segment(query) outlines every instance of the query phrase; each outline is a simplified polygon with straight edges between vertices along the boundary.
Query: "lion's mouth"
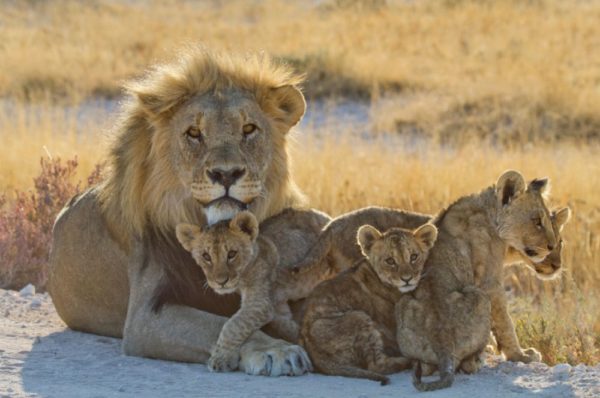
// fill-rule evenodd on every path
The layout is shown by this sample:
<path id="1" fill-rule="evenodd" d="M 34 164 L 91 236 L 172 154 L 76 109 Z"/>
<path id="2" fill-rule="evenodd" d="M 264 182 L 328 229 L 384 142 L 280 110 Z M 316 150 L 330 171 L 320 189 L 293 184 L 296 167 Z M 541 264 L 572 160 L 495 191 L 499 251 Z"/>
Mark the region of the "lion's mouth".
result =
<path id="1" fill-rule="evenodd" d="M 203 205 L 206 209 L 212 206 L 237 207 L 241 210 L 247 210 L 249 205 L 251 202 L 246 203 L 227 195 L 220 197 L 215 199 Z"/>

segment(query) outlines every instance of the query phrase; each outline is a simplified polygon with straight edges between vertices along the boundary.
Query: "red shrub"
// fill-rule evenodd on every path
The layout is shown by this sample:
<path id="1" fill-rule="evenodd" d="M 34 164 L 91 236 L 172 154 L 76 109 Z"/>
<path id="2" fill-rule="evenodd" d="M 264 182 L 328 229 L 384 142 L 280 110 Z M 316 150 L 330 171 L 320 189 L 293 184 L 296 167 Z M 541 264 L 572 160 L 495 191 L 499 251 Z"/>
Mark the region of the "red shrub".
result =
<path id="1" fill-rule="evenodd" d="M 78 164 L 77 157 L 63 163 L 60 158 L 52 159 L 41 158 L 41 172 L 34 180 L 34 189 L 27 192 L 19 191 L 15 192 L 15 201 L 8 201 L 5 195 L 0 196 L 0 288 L 19 289 L 29 283 L 33 283 L 38 291 L 44 291 L 47 278 L 47 267 L 53 223 L 58 213 L 72 196 L 81 192 L 81 182 L 74 183 L 73 181 Z M 102 165 L 97 165 L 87 180 L 86 188 L 99 182 L 101 178 Z"/>

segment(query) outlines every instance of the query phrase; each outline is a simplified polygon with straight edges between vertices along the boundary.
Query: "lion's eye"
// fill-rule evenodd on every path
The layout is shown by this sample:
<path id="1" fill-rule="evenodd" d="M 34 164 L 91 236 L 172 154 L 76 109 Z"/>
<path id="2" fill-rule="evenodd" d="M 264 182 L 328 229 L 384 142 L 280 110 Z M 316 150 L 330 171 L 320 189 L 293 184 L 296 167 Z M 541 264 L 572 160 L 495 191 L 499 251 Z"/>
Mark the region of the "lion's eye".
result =
<path id="1" fill-rule="evenodd" d="M 543 227 L 541 218 L 536 218 L 533 220 L 537 228 L 540 229 Z"/>
<path id="2" fill-rule="evenodd" d="M 211 262 L 211 256 L 206 252 L 205 251 L 202 255 L 203 259 L 208 262 Z"/>
<path id="3" fill-rule="evenodd" d="M 237 251 L 233 250 L 230 250 L 228 253 L 228 259 L 232 259 L 236 257 L 237 255 Z"/>
<path id="4" fill-rule="evenodd" d="M 198 128 L 194 126 L 190 126 L 186 131 L 186 135 L 190 138 L 198 140 L 201 138 L 201 132 Z"/>
<path id="5" fill-rule="evenodd" d="M 419 257 L 418 254 L 414 253 L 412 255 L 411 253 L 410 259 L 411 263 L 414 263 L 418 258 Z"/>
<path id="6" fill-rule="evenodd" d="M 394 265 L 395 264 L 395 260 L 391 257 L 390 257 L 386 259 L 386 263 L 390 265 Z"/>
<path id="7" fill-rule="evenodd" d="M 248 136 L 249 135 L 253 134 L 258 128 L 255 124 L 249 123 L 250 124 L 245 124 L 242 129 L 244 134 Z"/>

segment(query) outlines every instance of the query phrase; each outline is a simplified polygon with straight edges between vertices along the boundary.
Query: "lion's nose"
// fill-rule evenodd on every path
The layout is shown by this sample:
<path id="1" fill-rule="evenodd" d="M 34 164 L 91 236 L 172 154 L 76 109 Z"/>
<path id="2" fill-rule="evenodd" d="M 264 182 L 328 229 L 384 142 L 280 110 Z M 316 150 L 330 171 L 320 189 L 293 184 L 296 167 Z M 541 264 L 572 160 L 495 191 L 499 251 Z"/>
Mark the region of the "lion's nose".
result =
<path id="1" fill-rule="evenodd" d="M 401 276 L 400 278 L 403 282 L 408 283 L 412 278 L 412 276 Z"/>
<path id="2" fill-rule="evenodd" d="M 207 176 L 213 183 L 217 183 L 224 186 L 226 188 L 228 188 L 245 175 L 246 171 L 245 168 L 234 167 L 229 169 L 217 168 L 212 169 L 207 171 Z"/>
<path id="3" fill-rule="evenodd" d="M 558 270 L 560 268 L 560 264 L 554 263 L 555 262 L 551 263 L 551 266 L 553 270 Z"/>

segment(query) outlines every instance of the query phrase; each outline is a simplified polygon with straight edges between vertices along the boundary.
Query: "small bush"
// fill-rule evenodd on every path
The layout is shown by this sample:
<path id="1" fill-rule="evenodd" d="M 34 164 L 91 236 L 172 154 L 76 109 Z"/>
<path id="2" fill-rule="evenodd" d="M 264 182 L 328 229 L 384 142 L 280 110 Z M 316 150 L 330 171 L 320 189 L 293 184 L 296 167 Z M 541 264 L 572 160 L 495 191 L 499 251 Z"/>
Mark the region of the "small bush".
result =
<path id="1" fill-rule="evenodd" d="M 13 199 L 8 199 L 6 195 L 0 196 L 0 288 L 20 289 L 29 283 L 33 283 L 38 291 L 44 291 L 47 279 L 47 268 L 53 224 L 58 213 L 71 197 L 83 191 L 81 182 L 73 182 L 78 164 L 77 158 L 64 162 L 59 158 L 52 159 L 42 158 L 40 162 L 41 168 L 40 174 L 35 178 L 33 190 L 26 191 L 16 191 Z M 96 184 L 101 180 L 102 165 L 97 165 L 87 180 L 84 189 Z"/>

